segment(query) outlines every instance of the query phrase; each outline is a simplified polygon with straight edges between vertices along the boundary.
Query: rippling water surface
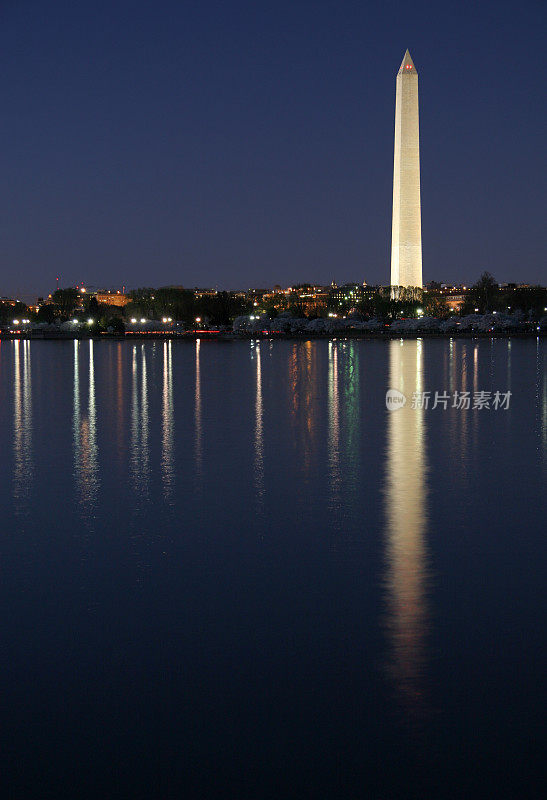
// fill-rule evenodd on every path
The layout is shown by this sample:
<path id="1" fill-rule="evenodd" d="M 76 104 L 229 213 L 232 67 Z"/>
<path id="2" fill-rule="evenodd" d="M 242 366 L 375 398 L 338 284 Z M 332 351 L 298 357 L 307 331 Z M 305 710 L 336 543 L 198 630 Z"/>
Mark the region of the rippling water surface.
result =
<path id="1" fill-rule="evenodd" d="M 10 797 L 452 797 L 525 796 L 539 789 L 544 737 L 547 424 L 547 349 L 544 341 L 456 341 L 58 342 L 0 342 L 1 662 L 2 773 Z M 509 409 L 412 408 L 414 392 L 512 391 Z M 404 408 L 389 412 L 384 401 L 387 388 L 402 390 L 408 399 Z"/>

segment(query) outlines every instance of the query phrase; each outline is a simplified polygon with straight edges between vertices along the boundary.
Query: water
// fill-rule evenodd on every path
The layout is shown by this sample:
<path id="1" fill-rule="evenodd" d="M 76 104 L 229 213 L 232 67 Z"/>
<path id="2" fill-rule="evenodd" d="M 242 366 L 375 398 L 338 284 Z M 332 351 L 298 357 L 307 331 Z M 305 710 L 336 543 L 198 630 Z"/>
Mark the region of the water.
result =
<path id="1" fill-rule="evenodd" d="M 2 777 L 10 797 L 334 797 L 363 798 L 537 796 L 543 759 L 545 692 L 545 491 L 547 467 L 547 348 L 544 341 L 471 340 L 288 342 L 0 342 L 1 656 Z M 509 410 L 412 409 L 413 392 L 512 391 Z M 404 408 L 389 413 L 384 402 L 387 388 L 398 388 L 409 397 Z"/>

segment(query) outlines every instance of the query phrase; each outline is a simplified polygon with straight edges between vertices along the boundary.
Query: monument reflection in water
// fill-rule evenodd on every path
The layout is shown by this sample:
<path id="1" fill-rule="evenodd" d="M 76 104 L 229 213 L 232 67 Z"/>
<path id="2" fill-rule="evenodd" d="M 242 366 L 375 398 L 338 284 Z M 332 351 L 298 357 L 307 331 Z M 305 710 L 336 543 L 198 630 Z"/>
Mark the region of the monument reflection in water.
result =
<path id="1" fill-rule="evenodd" d="M 424 409 L 412 407 L 412 394 L 423 392 L 423 341 L 392 341 L 389 345 L 389 364 L 390 388 L 397 389 L 407 396 L 405 407 L 387 413 L 386 502 L 387 535 L 386 552 L 387 570 L 386 574 L 389 642 L 389 666 L 406 710 L 417 715 L 425 710 L 424 686 L 425 652 L 428 617 L 426 594 L 426 471 Z"/>

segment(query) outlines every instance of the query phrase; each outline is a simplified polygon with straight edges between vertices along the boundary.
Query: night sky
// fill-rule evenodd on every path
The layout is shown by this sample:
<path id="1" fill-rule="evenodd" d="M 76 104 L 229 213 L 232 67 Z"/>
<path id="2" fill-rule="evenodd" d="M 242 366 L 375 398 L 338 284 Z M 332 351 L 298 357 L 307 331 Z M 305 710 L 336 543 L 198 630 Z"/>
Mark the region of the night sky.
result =
<path id="1" fill-rule="evenodd" d="M 58 274 L 64 287 L 80 282 L 113 288 L 171 284 L 247 288 L 306 281 L 389 283 L 395 77 L 407 46 L 420 75 L 423 261 L 424 280 L 472 282 L 487 268 L 500 281 L 545 282 L 545 139 L 545 2 L 297 2 L 123 1 L 95 2 L 2 0 L 0 7 L 0 294 L 31 297 L 53 289 Z"/>

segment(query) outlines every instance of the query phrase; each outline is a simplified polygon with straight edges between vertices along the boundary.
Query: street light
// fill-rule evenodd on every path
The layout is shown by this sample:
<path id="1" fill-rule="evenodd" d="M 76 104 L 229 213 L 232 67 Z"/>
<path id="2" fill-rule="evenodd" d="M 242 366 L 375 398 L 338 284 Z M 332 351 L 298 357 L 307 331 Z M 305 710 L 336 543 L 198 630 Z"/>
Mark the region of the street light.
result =
<path id="1" fill-rule="evenodd" d="M 19 324 L 19 320 L 18 319 L 14 319 L 13 322 L 14 325 L 18 325 Z"/>
<path id="2" fill-rule="evenodd" d="M 94 321 L 92 318 L 90 318 L 87 320 L 87 324 L 89 325 L 93 325 Z"/>

